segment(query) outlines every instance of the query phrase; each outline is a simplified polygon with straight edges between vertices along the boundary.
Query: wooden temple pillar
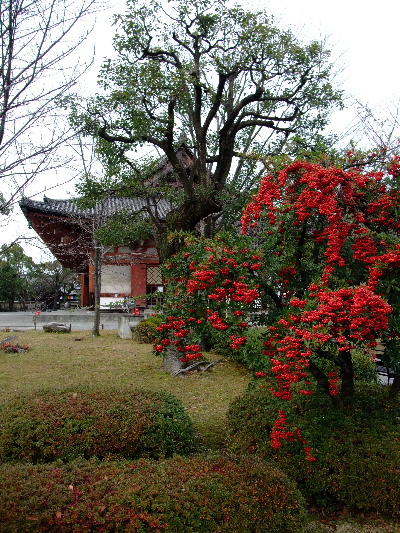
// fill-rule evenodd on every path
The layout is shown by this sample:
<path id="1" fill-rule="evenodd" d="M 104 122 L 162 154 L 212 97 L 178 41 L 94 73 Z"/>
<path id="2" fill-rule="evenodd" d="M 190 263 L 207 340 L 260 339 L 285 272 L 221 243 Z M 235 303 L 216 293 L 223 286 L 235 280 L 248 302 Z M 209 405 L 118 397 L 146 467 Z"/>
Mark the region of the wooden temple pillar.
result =
<path id="1" fill-rule="evenodd" d="M 86 273 L 82 273 L 80 274 L 81 284 L 81 301 L 80 303 L 81 307 L 89 307 L 90 305 L 89 288 L 89 275 Z"/>
<path id="2" fill-rule="evenodd" d="M 133 264 L 131 268 L 131 292 L 136 301 L 136 307 L 144 309 L 146 306 L 146 300 L 143 296 L 147 291 L 147 268 L 146 264 L 142 264 Z M 140 296 L 143 298 L 138 298 Z"/>

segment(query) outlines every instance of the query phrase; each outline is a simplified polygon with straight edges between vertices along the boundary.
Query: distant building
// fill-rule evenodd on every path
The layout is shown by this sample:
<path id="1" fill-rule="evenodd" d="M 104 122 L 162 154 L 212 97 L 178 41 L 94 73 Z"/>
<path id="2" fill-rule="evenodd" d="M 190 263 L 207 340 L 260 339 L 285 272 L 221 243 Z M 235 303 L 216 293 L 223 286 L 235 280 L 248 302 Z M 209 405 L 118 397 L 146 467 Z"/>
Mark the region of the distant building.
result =
<path id="1" fill-rule="evenodd" d="M 63 267 L 72 269 L 81 275 L 81 306 L 90 307 L 94 305 L 94 243 L 93 234 L 100 221 L 104 221 L 109 217 L 119 212 L 142 213 L 144 217 L 148 216 L 148 206 L 144 198 L 120 198 L 110 193 L 108 197 L 100 202 L 94 209 L 80 209 L 75 200 L 58 200 L 45 198 L 42 202 L 25 198 L 20 202 L 20 206 L 29 224 L 38 234 Z M 147 295 L 162 291 L 163 287 L 159 260 L 154 240 L 145 240 L 135 244 L 134 248 L 123 246 L 106 247 L 102 261 L 101 284 L 101 307 L 109 309 L 111 303 L 123 300 L 135 299 L 137 307 L 149 307 L 155 301 L 151 298 L 143 299 L 143 295 Z M 182 188 L 175 177 L 171 163 L 164 156 L 156 165 L 152 176 L 145 180 L 144 185 L 155 190 L 169 187 L 174 190 Z M 189 177 L 194 169 L 195 156 L 183 142 L 175 155 Z M 160 198 L 154 202 L 158 218 L 164 219 L 172 206 L 166 199 Z M 191 179 L 198 181 L 195 174 Z"/>
<path id="2" fill-rule="evenodd" d="M 138 198 L 133 199 L 119 198 L 111 195 L 92 209 L 80 209 L 75 200 L 58 200 L 45 197 L 43 201 L 39 201 L 23 198 L 20 206 L 29 224 L 41 238 L 63 267 L 72 269 L 81 275 L 81 306 L 90 307 L 94 305 L 94 246 L 93 233 L 98 225 L 99 217 L 103 220 L 116 213 L 124 210 L 132 213 L 142 211 L 144 212 L 145 200 Z M 142 296 L 162 291 L 162 280 L 158 254 L 153 240 L 140 241 L 134 248 L 123 246 L 104 247 L 101 277 L 101 307 L 108 310 L 113 302 L 134 299 L 138 307 L 144 308 L 154 303 L 151 298 L 146 300 Z M 161 217 L 165 216 L 170 208 L 170 204 L 164 200 L 158 200 L 157 209 Z"/>

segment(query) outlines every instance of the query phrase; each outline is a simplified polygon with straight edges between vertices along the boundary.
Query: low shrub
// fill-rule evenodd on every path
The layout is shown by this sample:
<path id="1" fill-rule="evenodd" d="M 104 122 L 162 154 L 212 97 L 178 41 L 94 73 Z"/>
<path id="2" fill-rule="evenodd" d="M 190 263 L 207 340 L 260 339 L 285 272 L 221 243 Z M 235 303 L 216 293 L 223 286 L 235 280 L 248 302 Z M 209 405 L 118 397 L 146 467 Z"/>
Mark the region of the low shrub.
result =
<path id="1" fill-rule="evenodd" d="M 194 433 L 191 421 L 180 401 L 167 392 L 125 391 L 109 389 L 74 388 L 63 390 L 45 390 L 15 398 L 0 407 L 0 462 L 12 461 L 49 462 L 57 460 L 68 461 L 76 457 L 91 458 L 121 457 L 135 459 L 141 457 L 163 458 L 178 454 L 187 455 L 193 451 Z"/>
<path id="2" fill-rule="evenodd" d="M 261 386 L 239 398 L 231 406 L 228 414 L 229 426 L 229 446 L 236 453 L 254 453 L 270 460 L 297 482 L 299 488 L 310 504 L 325 508 L 345 507 L 356 511 L 371 512 L 391 516 L 400 516 L 400 444 L 399 405 L 390 404 L 386 401 L 387 389 L 380 385 L 364 385 L 359 387 L 354 405 L 344 411 L 334 409 L 326 396 L 317 393 L 312 396 L 302 397 L 294 402 L 290 422 L 300 427 L 312 447 L 317 460 L 311 463 L 306 460 L 301 444 L 287 442 L 278 450 L 272 449 L 270 441 L 270 433 L 281 406 L 270 391 L 270 385 Z"/>
<path id="3" fill-rule="evenodd" d="M 160 533 L 166 531 L 173 533 L 295 533 L 300 531 L 304 516 L 303 500 L 299 492 L 283 473 L 259 459 L 247 458 L 197 456 L 191 459 L 175 458 L 163 461 L 140 460 L 136 462 L 79 462 L 61 466 L 47 465 L 0 465 L 0 528 L 3 533 L 34 533 L 54 531 L 61 533 L 78 533 L 98 531 L 114 533 Z"/>
<path id="4" fill-rule="evenodd" d="M 151 316 L 147 319 L 142 321 L 135 327 L 133 331 L 133 335 L 134 339 L 141 343 L 152 344 L 155 340 L 159 334 L 157 328 L 161 325 L 163 321 L 161 317 L 157 316 Z"/>

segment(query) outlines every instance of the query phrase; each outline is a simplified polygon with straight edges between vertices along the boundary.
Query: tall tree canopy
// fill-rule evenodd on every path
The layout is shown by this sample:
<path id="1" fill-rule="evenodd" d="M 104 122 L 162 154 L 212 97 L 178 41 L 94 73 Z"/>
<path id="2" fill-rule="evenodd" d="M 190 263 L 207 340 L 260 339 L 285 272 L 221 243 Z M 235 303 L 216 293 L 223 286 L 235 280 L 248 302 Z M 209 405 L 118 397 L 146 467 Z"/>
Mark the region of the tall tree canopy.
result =
<path id="1" fill-rule="evenodd" d="M 128 0 L 126 13 L 115 18 L 119 29 L 114 41 L 117 59 L 105 61 L 99 80 L 104 91 L 89 103 L 87 112 L 83 115 L 76 110 L 74 117 L 76 125 L 95 137 L 110 179 L 109 188 L 115 188 L 124 194 L 144 195 L 151 199 L 170 193 L 174 206 L 163 225 L 157 216 L 152 218 L 162 259 L 168 257 L 172 250 L 165 246 L 167 233 L 179 229 L 192 231 L 197 224 L 213 214 L 220 213 L 226 201 L 251 183 L 255 163 L 262 155 L 279 153 L 287 141 L 295 136 L 307 142 L 317 138 L 333 107 L 340 104 L 341 93 L 332 86 L 332 66 L 329 61 L 329 51 L 319 42 L 304 44 L 290 31 L 277 28 L 272 17 L 263 12 L 250 12 L 238 6 L 229 7 L 224 0 L 188 2 L 184 0 L 148 3 L 141 0 Z M 148 179 L 158 173 L 155 164 L 139 165 L 134 151 L 143 146 L 152 147 L 168 159 L 173 177 L 178 186 L 162 188 L 163 180 Z M 183 143 L 194 158 L 188 163 L 178 153 Z M 153 202 L 152 215 L 157 214 Z"/>

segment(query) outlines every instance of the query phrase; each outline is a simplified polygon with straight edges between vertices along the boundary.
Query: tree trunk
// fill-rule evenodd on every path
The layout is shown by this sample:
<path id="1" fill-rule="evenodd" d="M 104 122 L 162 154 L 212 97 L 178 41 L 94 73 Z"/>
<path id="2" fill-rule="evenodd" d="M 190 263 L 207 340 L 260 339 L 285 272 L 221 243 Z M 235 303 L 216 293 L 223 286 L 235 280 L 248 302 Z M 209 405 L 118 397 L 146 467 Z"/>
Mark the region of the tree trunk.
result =
<path id="1" fill-rule="evenodd" d="M 389 392 L 389 398 L 392 402 L 393 401 L 397 400 L 400 390 L 400 374 L 396 372 Z"/>
<path id="2" fill-rule="evenodd" d="M 330 393 L 330 385 L 329 380 L 325 373 L 321 371 L 317 365 L 310 360 L 308 368 L 310 372 L 316 380 L 318 384 L 326 393 L 330 398 L 334 407 L 339 409 L 343 409 L 343 403 L 342 398 L 338 395 L 334 395 Z"/>
<path id="3" fill-rule="evenodd" d="M 351 354 L 349 350 L 341 352 L 339 359 L 339 363 L 342 383 L 341 388 L 340 395 L 344 405 L 351 405 L 354 401 L 354 369 Z"/>
<path id="4" fill-rule="evenodd" d="M 57 311 L 58 301 L 59 292 L 58 291 L 58 287 L 56 283 L 56 290 L 55 288 L 53 299 L 54 297 L 53 304 L 53 311 Z"/>
<path id="5" fill-rule="evenodd" d="M 173 235 L 175 232 L 182 231 L 194 232 L 196 225 L 210 214 L 221 212 L 222 204 L 210 198 L 200 195 L 193 198 L 189 199 L 182 205 L 172 210 L 167 216 L 166 222 L 158 226 L 155 230 L 155 237 L 157 250 L 161 263 L 164 263 L 181 250 L 185 244 L 184 238 L 180 235 Z"/>
<path id="6" fill-rule="evenodd" d="M 101 248 L 100 244 L 96 240 L 95 245 L 94 270 L 95 293 L 94 310 L 95 311 L 94 318 L 94 322 L 92 332 L 92 336 L 100 336 L 100 304 L 101 282 Z"/>
<path id="7" fill-rule="evenodd" d="M 168 345 L 166 351 L 166 353 L 163 358 L 163 366 L 165 371 L 172 375 L 176 375 L 184 367 L 184 363 L 180 359 L 181 356 L 174 346 Z"/>

